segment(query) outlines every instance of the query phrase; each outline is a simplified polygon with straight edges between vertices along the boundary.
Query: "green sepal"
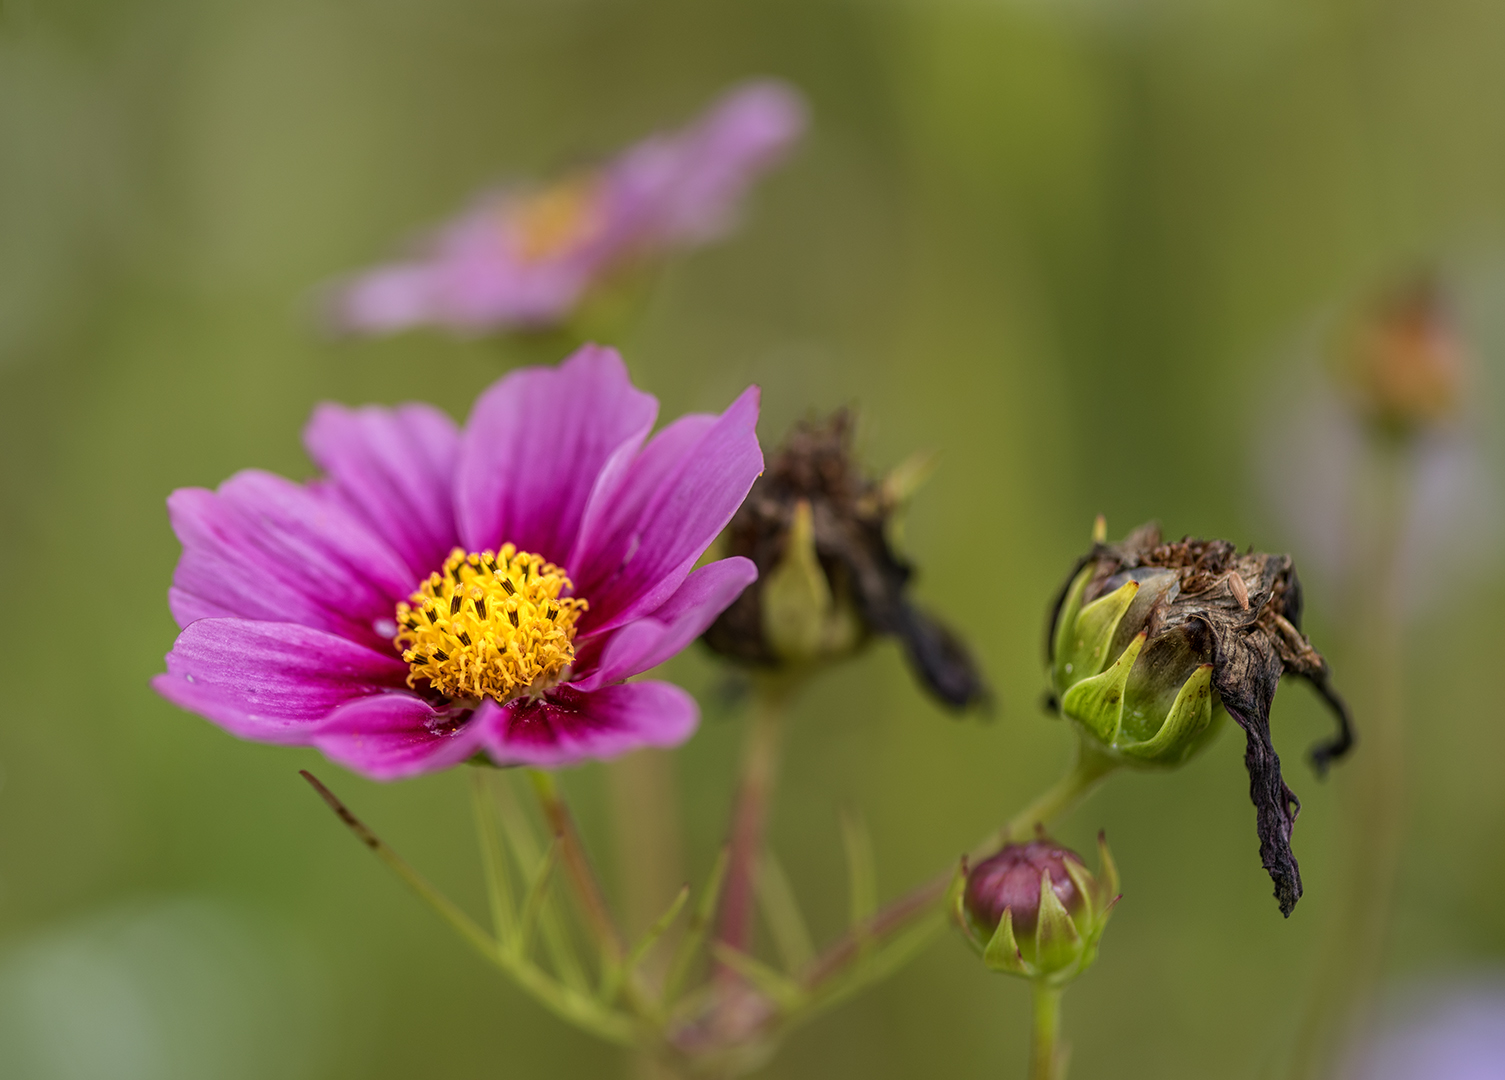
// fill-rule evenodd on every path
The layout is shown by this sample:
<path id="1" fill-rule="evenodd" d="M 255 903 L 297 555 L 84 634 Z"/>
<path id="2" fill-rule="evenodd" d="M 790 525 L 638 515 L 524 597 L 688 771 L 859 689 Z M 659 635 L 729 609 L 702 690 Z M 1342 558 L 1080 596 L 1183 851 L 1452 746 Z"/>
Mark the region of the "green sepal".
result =
<path id="1" fill-rule="evenodd" d="M 1068 660 L 1084 591 L 1094 571 L 1094 567 L 1090 563 L 1080 571 L 1069 586 L 1058 613 L 1054 633 L 1052 652 L 1054 666 L 1052 673 L 1055 684 L 1058 688 L 1066 686 L 1064 667 Z"/>
<path id="2" fill-rule="evenodd" d="M 1120 621 L 1140 589 L 1139 582 L 1130 580 L 1124 583 L 1120 588 L 1085 605 L 1070 622 L 1064 648 L 1057 655 L 1057 686 L 1062 691 L 1080 681 L 1098 674 L 1107 663 L 1107 651 Z"/>
<path id="3" fill-rule="evenodd" d="M 1080 864 L 1071 859 L 1065 859 L 1064 863 L 1067 875 L 1086 904 L 1086 918 L 1087 926 L 1083 928 L 1084 936 L 1089 939 L 1094 938 L 1101 909 L 1106 906 L 1102 899 L 1103 889 L 1101 884 Z"/>
<path id="4" fill-rule="evenodd" d="M 1030 977 L 1036 974 L 1033 966 L 1025 961 L 1016 941 L 1012 926 L 1012 911 L 1006 908 L 983 954 L 984 962 L 991 970 Z"/>
<path id="5" fill-rule="evenodd" d="M 1198 747 L 1200 738 L 1213 721 L 1212 664 L 1205 664 L 1198 667 L 1181 687 L 1166 719 L 1158 732 L 1150 739 L 1135 743 L 1126 743 L 1117 748 L 1124 754 L 1143 761 L 1169 765 L 1180 764 Z"/>
<path id="6" fill-rule="evenodd" d="M 1082 956 L 1082 938 L 1072 917 L 1058 898 L 1052 885 L 1049 872 L 1042 872 L 1039 914 L 1036 930 L 1034 966 L 1042 973 L 1049 974 L 1073 968 Z"/>
<path id="7" fill-rule="evenodd" d="M 768 643 L 782 659 L 807 660 L 820 654 L 829 614 L 834 606 L 830 585 L 819 563 L 814 540 L 812 507 L 808 501 L 802 500 L 795 506 L 782 558 L 764 578 L 762 602 L 763 631 Z"/>
<path id="8" fill-rule="evenodd" d="M 1140 632 L 1108 670 L 1078 682 L 1063 694 L 1061 705 L 1063 712 L 1085 726 L 1099 741 L 1110 746 L 1114 744 L 1121 728 L 1125 690 L 1130 672 L 1146 640 L 1146 635 Z M 1110 637 L 1116 621 L 1106 629 Z"/>
<path id="9" fill-rule="evenodd" d="M 969 872 L 968 859 L 963 855 L 948 887 L 944 908 L 948 915 L 961 931 L 968 943 L 979 955 L 983 955 L 983 946 L 974 935 L 971 922 L 965 909 L 965 889 Z"/>
<path id="10" fill-rule="evenodd" d="M 1102 905 L 1104 912 L 1108 911 L 1116 902 L 1120 895 L 1120 879 L 1116 864 L 1111 855 L 1106 841 L 1105 832 L 1100 831 L 1098 835 L 1099 863 L 1098 878 L 1104 899 Z"/>

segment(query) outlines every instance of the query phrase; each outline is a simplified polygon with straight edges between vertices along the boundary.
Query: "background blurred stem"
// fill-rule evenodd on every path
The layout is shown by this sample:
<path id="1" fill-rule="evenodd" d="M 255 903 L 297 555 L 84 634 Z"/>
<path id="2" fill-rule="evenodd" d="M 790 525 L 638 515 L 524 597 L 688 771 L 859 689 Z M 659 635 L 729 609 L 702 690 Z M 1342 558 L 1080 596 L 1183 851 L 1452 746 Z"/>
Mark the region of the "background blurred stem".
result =
<path id="1" fill-rule="evenodd" d="M 1059 1050 L 1058 1045 L 1062 988 L 1050 986 L 1040 981 L 1032 983 L 1032 999 L 1033 1015 L 1029 1080 L 1063 1080 L 1064 1070 L 1059 1069 Z"/>
<path id="2" fill-rule="evenodd" d="M 572 816 L 553 775 L 541 770 L 529 770 L 529 776 L 550 829 L 561 845 L 562 860 L 584 913 L 607 964 L 619 964 L 625 956 L 625 948 L 595 873 L 591 866 Z"/>
<path id="3" fill-rule="evenodd" d="M 668 907 L 674 890 L 685 878 L 679 810 L 672 759 L 666 752 L 647 748 L 610 763 L 607 772 L 625 920 L 629 941 L 645 930 Z M 639 1050 L 632 1053 L 629 1071 L 634 1080 L 674 1080 L 679 1074 L 653 1050 Z M 659 947 L 649 952 L 642 965 L 644 982 L 652 995 L 662 986 L 676 931 L 671 929 L 667 948 Z"/>
<path id="4" fill-rule="evenodd" d="M 1380 977 L 1394 903 L 1395 886 L 1407 811 L 1406 802 L 1401 549 L 1411 504 L 1409 443 L 1374 440 L 1375 499 L 1371 527 L 1355 530 L 1371 540 L 1362 554 L 1349 605 L 1353 663 L 1344 680 L 1355 688 L 1358 740 L 1353 761 L 1335 773 L 1341 792 L 1343 870 L 1338 903 L 1331 920 L 1299 1032 L 1291 1080 L 1315 1080 L 1328 1076 L 1344 1039 L 1361 1019 Z"/>
<path id="5" fill-rule="evenodd" d="M 760 859 L 778 763 L 783 723 L 792 689 L 788 680 L 766 677 L 758 681 L 744 746 L 732 819 L 729 862 L 716 939 L 740 952 L 749 952 L 753 934 L 755 873 Z"/>
<path id="6" fill-rule="evenodd" d="M 643 931 L 663 912 L 686 877 L 678 800 L 672 758 L 667 752 L 647 748 L 611 762 L 607 773 L 626 927 L 630 939 Z M 655 952 L 644 963 L 650 968 L 659 952 Z"/>

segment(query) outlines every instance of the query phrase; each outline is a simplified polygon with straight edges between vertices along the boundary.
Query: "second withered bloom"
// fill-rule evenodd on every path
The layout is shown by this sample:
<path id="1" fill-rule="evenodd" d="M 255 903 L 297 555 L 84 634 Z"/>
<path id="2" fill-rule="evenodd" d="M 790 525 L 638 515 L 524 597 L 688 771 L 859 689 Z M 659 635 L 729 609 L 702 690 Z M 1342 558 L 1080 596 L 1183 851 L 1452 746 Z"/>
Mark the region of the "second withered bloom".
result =
<path id="1" fill-rule="evenodd" d="M 1122 763 L 1140 767 L 1171 767 L 1181 764 L 1211 739 L 1225 713 L 1244 730 L 1251 798 L 1256 808 L 1261 857 L 1284 915 L 1290 914 L 1302 892 L 1299 869 L 1289 842 L 1300 802 L 1284 781 L 1268 727 L 1270 710 L 1282 673 L 1305 677 L 1333 710 L 1340 724 L 1336 737 L 1312 750 L 1318 773 L 1352 746 L 1348 710 L 1330 686 L 1328 667 L 1301 631 L 1302 592 L 1290 556 L 1238 551 L 1230 542 L 1192 539 L 1163 543 L 1158 527 L 1150 523 L 1114 545 L 1098 540 L 1073 572 L 1055 608 L 1050 644 L 1053 699 L 1094 749 Z"/>
<path id="2" fill-rule="evenodd" d="M 758 565 L 759 578 L 710 628 L 703 639 L 716 652 L 753 666 L 769 668 L 816 663 L 851 654 L 874 636 L 897 636 L 916 675 L 934 697 L 957 711 L 988 702 L 989 689 L 969 650 L 950 629 L 915 604 L 907 592 L 914 568 L 893 550 L 888 537 L 888 524 L 913 485 L 914 475 L 902 468 L 883 481 L 867 478 L 851 452 L 853 417 L 845 408 L 822 420 L 797 424 L 772 458 L 729 527 L 726 555 L 744 555 Z"/>

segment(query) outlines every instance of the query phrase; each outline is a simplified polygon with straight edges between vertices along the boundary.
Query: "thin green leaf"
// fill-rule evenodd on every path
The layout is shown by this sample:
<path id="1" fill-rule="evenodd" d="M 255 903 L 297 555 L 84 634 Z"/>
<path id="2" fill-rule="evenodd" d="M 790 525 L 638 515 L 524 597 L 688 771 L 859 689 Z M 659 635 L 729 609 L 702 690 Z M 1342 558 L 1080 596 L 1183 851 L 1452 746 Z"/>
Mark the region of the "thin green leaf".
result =
<path id="1" fill-rule="evenodd" d="M 672 963 L 665 984 L 662 1001 L 670 1004 L 677 998 L 681 985 L 706 937 L 718 904 L 729 861 L 729 850 L 724 845 L 714 862 L 698 903 Z"/>
<path id="2" fill-rule="evenodd" d="M 712 953 L 715 959 L 744 978 L 777 1004 L 786 1013 L 797 1012 L 806 1001 L 806 993 L 800 984 L 751 956 L 720 942 L 713 942 L 711 946 Z"/>
<path id="3" fill-rule="evenodd" d="M 631 977 L 652 947 L 660 940 L 681 913 L 690 896 L 690 886 L 686 883 L 679 891 L 667 910 L 646 931 L 630 951 L 622 964 L 609 971 L 610 979 L 603 979 L 601 997 L 603 1001 L 610 1001 L 614 998 L 626 979 Z"/>
<path id="4" fill-rule="evenodd" d="M 516 937 L 517 919 L 506 852 L 496 820 L 496 802 L 491 792 L 490 771 L 477 768 L 471 770 L 472 799 L 483 858 L 483 863 L 495 934 L 504 947 L 510 949 Z"/>
<path id="5" fill-rule="evenodd" d="M 521 878 L 526 882 L 535 876 L 541 859 L 539 845 L 528 819 L 506 779 L 494 786 L 501 821 Z M 589 993 L 590 982 L 557 904 L 547 904 L 540 914 L 538 927 L 557 973 L 569 987 Z"/>
<path id="6" fill-rule="evenodd" d="M 789 881 L 781 865 L 770 851 L 765 851 L 760 872 L 756 880 L 758 899 L 784 966 L 791 973 L 802 971 L 814 958 L 815 952 L 812 938 Z"/>
<path id="7" fill-rule="evenodd" d="M 686 883 L 680 889 L 668 908 L 653 925 L 648 928 L 629 953 L 626 964 L 628 970 L 633 969 L 642 962 L 648 951 L 667 931 L 677 918 L 687 902 L 690 894 L 690 886 Z"/>
<path id="8" fill-rule="evenodd" d="M 858 961 L 856 957 L 846 970 L 823 982 L 788 1020 L 791 1026 L 804 1023 L 852 996 L 860 990 L 888 976 L 916 955 L 945 923 L 945 916 L 941 911 L 935 910 L 868 953 Z"/>
<path id="9" fill-rule="evenodd" d="M 385 863 L 423 900 L 470 944 L 487 959 L 496 961 L 500 954 L 498 943 L 475 923 L 467 914 L 440 892 L 356 817 L 331 791 L 305 769 L 299 772 L 350 830 Z"/>
<path id="10" fill-rule="evenodd" d="M 523 960 L 527 957 L 533 933 L 543 911 L 554 870 L 558 862 L 559 845 L 557 841 L 551 843 L 538 867 L 523 905 L 516 944 L 516 955 Z"/>
<path id="11" fill-rule="evenodd" d="M 843 842 L 846 854 L 849 881 L 850 923 L 853 933 L 865 939 L 863 928 L 869 924 L 876 910 L 876 876 L 870 836 L 860 816 L 854 811 L 843 812 L 841 820 Z"/>

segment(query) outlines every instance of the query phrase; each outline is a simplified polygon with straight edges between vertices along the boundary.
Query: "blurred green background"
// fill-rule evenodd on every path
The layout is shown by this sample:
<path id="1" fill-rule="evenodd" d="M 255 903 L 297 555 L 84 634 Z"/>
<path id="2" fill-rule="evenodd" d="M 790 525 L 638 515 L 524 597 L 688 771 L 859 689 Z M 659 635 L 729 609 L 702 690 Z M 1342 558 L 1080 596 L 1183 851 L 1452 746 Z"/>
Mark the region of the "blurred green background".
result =
<path id="1" fill-rule="evenodd" d="M 877 469 L 934 446 L 942 465 L 906 522 L 923 598 L 973 640 L 1000 693 L 994 722 L 952 721 L 920 695 L 889 645 L 824 678 L 800 703 L 771 832 L 821 935 L 838 933 L 846 906 L 837 812 L 857 806 L 871 825 L 885 897 L 935 872 L 1054 777 L 1069 755 L 1069 733 L 1039 711 L 1043 609 L 1102 511 L 1114 536 L 1152 516 L 1166 527 L 1304 554 L 1258 463 L 1314 385 L 1313 320 L 1417 259 L 1449 273 L 1480 368 L 1471 409 L 1487 473 L 1505 327 L 1505 7 L 1492 0 L 940 0 L 718 4 L 608 0 L 52 0 L 0 6 L 0 545 L 8 676 L 0 729 L 0 1074 L 18 1079 L 625 1076 L 624 1059 L 556 1021 L 473 956 L 347 835 L 296 775 L 313 767 L 387 839 L 476 912 L 483 906 L 465 778 L 458 772 L 381 787 L 304 752 L 245 744 L 159 700 L 147 687 L 175 633 L 164 598 L 178 550 L 162 507 L 167 492 L 254 465 L 306 477 L 298 432 L 315 401 L 434 400 L 457 414 L 524 350 L 421 333 L 375 343 L 332 343 L 313 331 L 311 289 L 376 258 L 498 177 L 543 172 L 686 118 L 730 81 L 775 73 L 809 94 L 815 127 L 799 154 L 757 191 L 739 235 L 669 266 L 620 347 L 666 414 L 722 406 L 750 380 L 763 384 L 765 441 L 813 406 L 861 405 L 864 453 Z M 1322 784 L 1299 759 L 1328 723 L 1306 689 L 1287 685 L 1274 709 L 1275 738 L 1305 809 L 1295 838 L 1308 896 L 1282 921 L 1261 870 L 1237 734 L 1174 776 L 1121 776 L 1061 824 L 1060 836 L 1083 849 L 1107 825 L 1126 890 L 1097 965 L 1066 999 L 1073 1077 L 1271 1076 L 1289 1046 L 1335 890 L 1341 774 Z M 1407 629 L 1409 829 L 1388 971 L 1397 978 L 1487 967 L 1505 960 L 1505 732 L 1497 686 L 1504 588 L 1491 551 L 1439 578 Z M 764 1076 L 1023 1076 L 1028 988 L 987 972 L 946 935 L 900 975 L 793 1037 Z M 721 839 L 742 717 L 713 661 L 696 649 L 671 668 L 706 704 L 704 728 L 674 759 L 697 880 Z M 1307 564 L 1309 631 L 1338 671 L 1354 648 L 1335 577 Z M 604 766 L 565 775 L 595 852 L 612 869 Z"/>

